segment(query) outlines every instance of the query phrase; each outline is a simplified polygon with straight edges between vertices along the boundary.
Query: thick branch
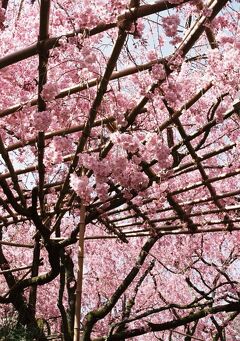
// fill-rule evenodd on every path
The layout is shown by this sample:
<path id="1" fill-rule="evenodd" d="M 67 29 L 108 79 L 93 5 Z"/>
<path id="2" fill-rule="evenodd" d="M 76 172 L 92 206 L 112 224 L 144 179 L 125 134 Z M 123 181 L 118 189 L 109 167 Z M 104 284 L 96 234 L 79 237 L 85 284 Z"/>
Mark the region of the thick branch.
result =
<path id="1" fill-rule="evenodd" d="M 86 320 L 83 337 L 83 341 L 89 341 L 90 337 L 93 327 L 97 321 L 104 318 L 112 309 L 114 307 L 121 296 L 127 289 L 134 279 L 135 279 L 149 252 L 156 242 L 160 239 L 161 235 L 159 234 L 154 237 L 150 237 L 146 242 L 142 248 L 137 260 L 134 266 L 112 296 L 105 305 L 98 309 L 91 312 L 86 316 Z"/>
<path id="2" fill-rule="evenodd" d="M 192 322 L 197 321 L 209 315 L 216 314 L 220 312 L 240 312 L 240 303 L 238 302 L 236 303 L 232 303 L 224 305 L 221 305 L 209 308 L 205 308 L 194 313 L 192 313 L 182 318 L 177 319 L 158 324 L 148 322 L 147 325 L 137 328 L 125 331 L 108 337 L 109 341 L 119 341 L 123 339 L 131 338 L 136 336 L 148 334 L 148 333 L 161 331 L 174 329 L 180 326 L 184 326 Z M 104 341 L 105 337 L 101 338 L 96 338 L 92 341 Z"/>

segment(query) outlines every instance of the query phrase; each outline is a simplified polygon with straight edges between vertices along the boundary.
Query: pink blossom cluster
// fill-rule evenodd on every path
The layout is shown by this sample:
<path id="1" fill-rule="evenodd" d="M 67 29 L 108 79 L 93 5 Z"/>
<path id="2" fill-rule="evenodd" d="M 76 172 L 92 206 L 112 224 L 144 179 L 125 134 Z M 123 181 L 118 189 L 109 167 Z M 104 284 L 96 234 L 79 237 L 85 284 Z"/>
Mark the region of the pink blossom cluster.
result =
<path id="1" fill-rule="evenodd" d="M 143 189 L 147 186 L 148 182 L 148 178 L 147 177 L 140 169 L 137 165 L 130 161 L 129 161 L 124 157 L 115 157 L 112 162 L 113 168 L 113 170 L 111 176 L 113 180 L 117 182 L 123 187 L 127 189 L 133 189 L 138 191 Z"/>
<path id="2" fill-rule="evenodd" d="M 86 64 L 90 64 L 96 62 L 96 56 L 90 46 L 84 46 L 81 50 L 82 59 Z"/>
<path id="3" fill-rule="evenodd" d="M 131 153 L 134 153 L 138 151 L 140 147 L 140 143 L 139 139 L 135 136 L 134 135 L 125 133 L 121 134 L 117 132 L 111 135 L 111 140 L 121 146 L 122 146 L 123 149 Z"/>
<path id="4" fill-rule="evenodd" d="M 107 200 L 108 198 L 109 185 L 106 183 L 97 183 L 96 187 L 96 191 L 99 199 L 103 202 Z"/>
<path id="5" fill-rule="evenodd" d="M 161 64 L 157 64 L 152 67 L 152 75 L 153 79 L 158 80 L 162 80 L 166 78 L 166 74 L 164 66 Z"/>
<path id="6" fill-rule="evenodd" d="M 211 9 L 207 7 L 205 7 L 202 11 L 202 15 L 207 16 L 205 17 L 210 17 L 212 13 L 212 9 Z"/>
<path id="7" fill-rule="evenodd" d="M 146 176 L 141 170 L 138 165 L 141 161 L 141 158 L 134 156 L 133 157 L 134 160 L 128 160 L 126 156 L 126 152 L 123 148 L 122 150 L 118 147 L 119 150 L 117 154 L 112 155 L 107 158 L 103 160 L 99 160 L 93 157 L 86 154 L 81 156 L 79 163 L 84 166 L 84 167 L 93 171 L 95 179 L 95 181 L 91 178 L 96 185 L 95 189 L 100 199 L 106 200 L 108 196 L 109 185 L 107 184 L 108 180 L 112 181 L 119 184 L 126 189 L 140 190 L 146 187 L 148 182 L 148 178 Z M 71 184 L 71 187 L 75 190 L 79 187 L 75 185 L 74 188 Z M 135 160 L 136 157 L 139 160 Z"/>
<path id="8" fill-rule="evenodd" d="M 229 25 L 229 20 L 227 16 L 225 15 L 220 15 L 214 19 L 213 22 L 214 27 L 218 29 L 223 29 L 228 27 Z"/>
<path id="9" fill-rule="evenodd" d="M 108 161 L 108 159 L 102 160 L 98 160 L 90 156 L 84 156 L 80 159 L 82 164 L 89 169 L 93 170 L 95 178 L 96 183 L 96 187 L 97 193 L 102 192 L 104 197 L 106 197 L 106 188 L 107 190 L 106 182 L 110 179 L 115 182 L 119 183 L 123 187 L 129 189 L 133 189 L 138 190 L 146 187 L 147 183 L 147 178 L 140 170 L 137 164 L 126 158 L 126 152 L 119 150 L 119 154 L 112 155 Z"/>
<path id="10" fill-rule="evenodd" d="M 224 115 L 228 108 L 226 105 L 227 104 L 221 103 L 219 107 L 216 112 L 216 122 L 218 123 L 222 123 L 224 120 Z"/>
<path id="11" fill-rule="evenodd" d="M 170 15 L 162 19 L 162 25 L 165 32 L 166 36 L 171 37 L 173 37 L 178 34 L 177 33 L 178 26 L 180 23 L 180 19 L 178 15 L 177 14 L 171 15 Z"/>
<path id="12" fill-rule="evenodd" d="M 49 166 L 53 164 L 59 164 L 64 161 L 63 160 L 64 155 L 71 153 L 73 149 L 72 143 L 70 139 L 66 137 L 55 136 L 46 150 L 45 166 Z"/>
<path id="13" fill-rule="evenodd" d="M 238 61 L 240 57 L 240 49 L 236 48 L 235 43 L 233 46 L 228 42 L 222 46 L 222 52 L 217 49 L 211 50 L 208 55 L 208 59 L 209 63 L 208 68 L 208 73 L 214 80 L 215 85 L 222 91 L 228 91 L 234 95 L 235 89 L 237 89 L 239 82 L 238 82 L 240 75 L 240 71 L 238 65 Z"/>
<path id="14" fill-rule="evenodd" d="M 88 169 L 93 170 L 95 178 L 95 190 L 100 200 L 103 201 L 107 200 L 108 196 L 109 185 L 107 183 L 111 173 L 111 167 L 107 160 L 99 160 L 87 154 L 81 156 L 79 163 Z M 81 198 L 85 198 L 85 202 L 89 203 L 91 199 L 91 193 L 94 194 L 93 186 L 94 184 L 94 179 L 91 178 L 92 183 L 90 186 L 90 182 L 86 180 L 86 176 L 79 178 L 75 176 L 77 175 L 72 175 L 71 178 L 72 179 L 70 185 Z M 82 190 L 79 189 L 82 185 Z"/>
<path id="15" fill-rule="evenodd" d="M 183 87 L 186 86 L 187 89 L 187 83 L 186 79 L 183 79 L 183 84 L 180 80 L 177 82 L 175 82 L 173 78 L 170 76 L 167 83 L 163 84 L 162 89 L 163 87 L 164 93 L 164 97 L 170 105 L 171 107 L 176 108 L 180 106 L 181 104 L 183 91 Z M 175 65 L 174 63 L 173 68 L 176 68 L 176 64 Z"/>
<path id="16" fill-rule="evenodd" d="M 53 145 L 55 150 L 60 152 L 65 155 L 66 154 L 68 154 L 71 150 L 72 152 L 72 144 L 70 139 L 66 137 L 59 136 L 55 136 L 53 139 Z"/>
<path id="17" fill-rule="evenodd" d="M 152 134 L 149 133 L 146 137 L 146 145 L 145 143 L 146 148 L 141 156 L 150 163 L 153 159 L 158 160 L 159 166 L 164 169 L 169 167 L 170 166 L 172 161 L 172 157 L 170 153 L 170 149 L 167 147 L 156 133 L 152 133 Z"/>
<path id="18" fill-rule="evenodd" d="M 111 173 L 111 166 L 107 159 L 101 160 L 100 160 L 96 158 L 91 155 L 87 154 L 83 154 L 80 158 L 79 160 L 79 164 L 84 166 L 84 167 L 93 171 L 96 178 L 96 182 L 99 183 L 103 183 L 107 181 Z"/>
<path id="19" fill-rule="evenodd" d="M 84 204 L 87 205 L 90 203 L 93 190 L 93 189 L 89 182 L 89 178 L 85 175 L 80 177 L 78 176 L 74 173 L 75 174 L 71 174 L 70 179 L 70 185 L 76 193 L 83 201 Z"/>
<path id="20" fill-rule="evenodd" d="M 158 143 L 155 150 L 158 162 L 160 167 L 165 168 L 167 168 L 171 166 L 172 162 L 172 157 L 170 153 L 170 149 L 164 144 L 160 144 Z"/>
<path id="21" fill-rule="evenodd" d="M 59 91 L 59 89 L 56 83 L 51 82 L 47 82 L 43 87 L 42 94 L 42 98 L 47 101 L 49 101 L 53 100 L 58 93 Z"/>
<path id="22" fill-rule="evenodd" d="M 52 116 L 50 111 L 48 110 L 44 110 L 46 111 L 38 112 L 34 112 L 32 116 L 32 123 L 37 131 L 44 131 L 48 130 L 48 129 L 50 125 L 52 120 Z"/>
<path id="23" fill-rule="evenodd" d="M 157 55 L 155 50 L 149 50 L 147 53 L 148 60 L 152 61 L 153 60 L 157 59 Z"/>
<path id="24" fill-rule="evenodd" d="M 141 134 L 130 134 L 122 133 L 124 134 L 115 133 L 111 135 L 111 139 L 114 143 L 118 145 L 118 148 L 122 147 L 124 151 L 134 154 L 131 160 L 137 167 L 141 162 L 143 158 L 145 160 L 150 163 L 153 159 L 158 160 L 159 166 L 162 168 L 167 168 L 171 166 L 172 159 L 171 155 L 170 150 L 156 133 L 150 133 L 145 137 Z M 129 166 L 122 159 L 121 164 L 123 168 Z M 118 168 L 117 163 L 115 166 Z M 119 159 L 115 157 L 115 160 Z M 133 168 L 132 170 L 133 174 L 134 172 Z M 132 187 L 131 185 L 128 186 Z"/>

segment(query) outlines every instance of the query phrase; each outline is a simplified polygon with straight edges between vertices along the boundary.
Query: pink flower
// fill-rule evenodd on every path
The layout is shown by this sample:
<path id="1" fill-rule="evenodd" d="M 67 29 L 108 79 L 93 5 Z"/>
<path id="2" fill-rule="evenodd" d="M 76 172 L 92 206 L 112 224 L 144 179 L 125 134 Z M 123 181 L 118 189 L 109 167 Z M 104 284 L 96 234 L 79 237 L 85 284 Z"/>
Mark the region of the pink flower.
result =
<path id="1" fill-rule="evenodd" d="M 150 50 L 147 54 L 148 59 L 151 61 L 157 59 L 157 56 L 155 51 L 154 50 Z"/>
<path id="2" fill-rule="evenodd" d="M 49 82 L 43 86 L 42 94 L 42 98 L 47 101 L 53 100 L 58 93 L 59 91 L 58 87 L 56 83 L 53 83 Z"/>
<path id="3" fill-rule="evenodd" d="M 207 7 L 202 10 L 202 15 L 207 16 L 205 17 L 210 17 L 212 14 L 212 9 L 211 9 Z"/>
<path id="4" fill-rule="evenodd" d="M 85 205 L 89 204 L 91 200 L 92 188 L 90 184 L 89 183 L 89 179 L 87 176 L 83 176 L 79 177 L 75 174 L 71 174 L 70 179 L 70 185 L 76 193 L 83 201 L 83 202 Z"/>
<path id="5" fill-rule="evenodd" d="M 156 147 L 156 154 L 160 167 L 165 168 L 169 167 L 170 166 L 169 162 L 170 150 L 168 147 L 162 144 Z"/>
<path id="6" fill-rule="evenodd" d="M 167 17 L 164 17 L 162 20 L 162 22 L 163 28 L 165 32 L 165 34 L 169 37 L 174 37 L 177 33 L 178 25 L 180 24 L 180 20 L 178 15 L 171 15 Z"/>
<path id="7" fill-rule="evenodd" d="M 166 75 L 164 66 L 161 64 L 157 64 L 152 67 L 152 75 L 155 80 L 159 80 L 158 79 L 162 80 L 166 78 Z"/>
<path id="8" fill-rule="evenodd" d="M 103 184 L 97 184 L 96 189 L 98 196 L 101 201 L 104 201 L 108 199 L 108 195 L 109 185 L 105 183 L 101 183 Z"/>
<path id="9" fill-rule="evenodd" d="M 52 116 L 50 111 L 43 111 L 41 112 L 37 112 L 33 113 L 33 124 L 38 131 L 46 131 L 49 127 L 51 123 L 52 117 Z"/>

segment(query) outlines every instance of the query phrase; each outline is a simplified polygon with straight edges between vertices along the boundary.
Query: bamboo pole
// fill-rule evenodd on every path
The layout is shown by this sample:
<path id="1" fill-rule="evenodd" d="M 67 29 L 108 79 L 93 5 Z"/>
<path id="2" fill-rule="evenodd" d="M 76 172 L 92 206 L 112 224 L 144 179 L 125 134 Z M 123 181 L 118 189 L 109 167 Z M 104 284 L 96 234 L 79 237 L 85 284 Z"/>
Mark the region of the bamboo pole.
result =
<path id="1" fill-rule="evenodd" d="M 46 103 L 41 93 L 43 88 L 47 81 L 47 72 L 49 53 L 48 49 L 45 49 L 43 41 L 49 38 L 49 22 L 50 14 L 51 0 L 41 0 L 40 5 L 40 19 L 39 26 L 38 49 L 39 60 L 38 71 L 38 89 L 37 100 L 38 112 L 44 112 L 46 109 Z M 44 218 L 44 195 L 43 191 L 44 181 L 44 167 L 43 163 L 44 153 L 44 132 L 39 132 L 37 140 L 38 158 L 38 166 L 39 180 L 38 191 L 39 201 L 41 209 L 41 214 Z M 40 257 L 41 247 L 40 243 L 41 237 L 39 233 L 36 233 L 34 237 L 35 243 L 34 242 L 32 268 L 31 277 L 37 277 L 39 273 Z M 28 304 L 35 318 L 36 312 L 36 308 L 38 288 L 37 285 L 32 285 L 29 291 L 29 295 Z"/>
<path id="2" fill-rule="evenodd" d="M 171 235 L 192 235 L 196 234 L 217 233 L 232 233 L 224 227 L 214 227 L 210 229 L 205 228 L 199 229 L 193 232 L 185 229 L 185 230 L 181 229 L 184 227 L 181 225 L 178 226 L 178 228 L 173 228 L 165 231 L 161 231 L 162 236 Z M 118 237 L 114 235 L 95 235 L 93 236 L 87 236 L 83 239 L 87 241 L 92 241 L 112 239 L 117 239 Z M 143 230 L 136 231 L 132 231 L 131 230 L 132 234 L 127 235 L 127 238 L 147 237 L 151 235 L 148 228 Z M 240 225 L 238 225 L 234 227 L 232 231 L 240 231 Z M 53 240 L 59 240 L 63 241 L 65 239 L 63 238 L 59 239 L 55 238 L 50 238 Z M 217 224 L 218 226 L 218 222 L 215 222 L 215 226 Z"/>
<path id="3" fill-rule="evenodd" d="M 28 266 L 26 266 L 17 268 L 4 270 L 0 271 L 0 275 L 7 273 L 10 273 L 24 270 L 29 269 L 33 268 L 32 267 L 32 265 Z"/>
<path id="4" fill-rule="evenodd" d="M 85 221 L 86 211 L 85 206 L 81 203 L 80 214 L 79 233 L 78 254 L 78 263 L 77 284 L 76 292 L 75 305 L 74 326 L 74 337 L 73 341 L 80 341 L 80 326 L 81 312 L 82 294 L 83 274 L 84 252 L 84 243 L 85 225 Z"/>
<path id="5" fill-rule="evenodd" d="M 16 247 L 31 248 L 35 247 L 34 246 L 33 244 L 25 244 L 12 242 L 4 241 L 0 241 L 0 245 L 3 245 Z"/>

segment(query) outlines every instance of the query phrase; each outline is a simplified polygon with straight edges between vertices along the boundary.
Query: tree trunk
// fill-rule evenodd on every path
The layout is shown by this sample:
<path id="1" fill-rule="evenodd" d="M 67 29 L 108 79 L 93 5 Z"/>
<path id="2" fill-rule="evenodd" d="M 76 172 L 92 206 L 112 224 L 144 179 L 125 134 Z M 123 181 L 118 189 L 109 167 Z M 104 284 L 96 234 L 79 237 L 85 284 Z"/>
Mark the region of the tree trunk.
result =
<path id="1" fill-rule="evenodd" d="M 82 290 L 83 276 L 83 272 L 84 250 L 84 245 L 85 223 L 85 206 L 81 203 L 80 216 L 79 232 L 78 257 L 78 263 L 77 284 L 76 293 L 75 306 L 74 327 L 74 337 L 73 341 L 80 341 L 80 330 L 81 308 Z"/>

